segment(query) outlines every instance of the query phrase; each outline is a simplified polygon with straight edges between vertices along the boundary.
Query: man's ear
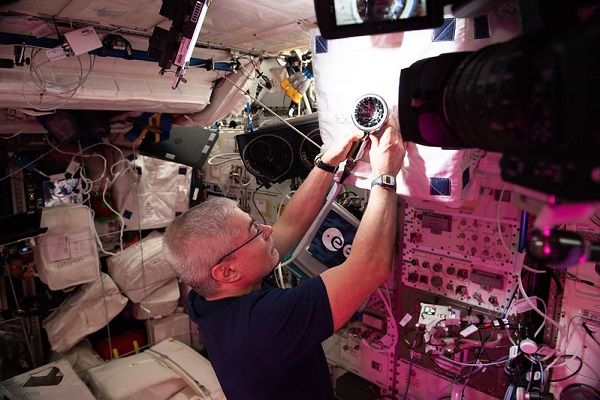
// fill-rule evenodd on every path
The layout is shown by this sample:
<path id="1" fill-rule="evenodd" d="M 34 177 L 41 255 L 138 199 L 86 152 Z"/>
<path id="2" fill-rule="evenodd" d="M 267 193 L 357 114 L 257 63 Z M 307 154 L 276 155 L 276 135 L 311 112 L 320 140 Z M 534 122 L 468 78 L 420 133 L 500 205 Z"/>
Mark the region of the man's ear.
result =
<path id="1" fill-rule="evenodd" d="M 240 273 L 234 265 L 228 262 L 221 262 L 213 267 L 211 271 L 213 277 L 216 281 L 224 283 L 237 281 L 240 277 Z"/>

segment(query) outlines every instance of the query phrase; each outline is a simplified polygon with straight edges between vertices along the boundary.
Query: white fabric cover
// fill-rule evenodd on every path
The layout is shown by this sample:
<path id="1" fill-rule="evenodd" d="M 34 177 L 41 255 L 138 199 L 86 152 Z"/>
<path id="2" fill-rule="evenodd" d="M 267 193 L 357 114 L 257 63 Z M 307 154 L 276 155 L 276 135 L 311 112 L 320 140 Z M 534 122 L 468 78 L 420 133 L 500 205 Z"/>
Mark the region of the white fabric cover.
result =
<path id="1" fill-rule="evenodd" d="M 114 255 L 107 258 L 108 271 L 110 275 L 121 290 L 132 302 L 137 303 L 168 282 L 176 277 L 175 273 L 165 261 L 162 251 L 162 233 L 153 230 L 150 234 L 138 242 Z"/>
<path id="2" fill-rule="evenodd" d="M 157 343 L 168 338 L 174 338 L 183 343 L 189 346 L 191 346 L 194 340 L 194 335 L 197 338 L 199 334 L 197 325 L 191 321 L 187 313 L 177 311 L 172 314 L 163 318 L 151 319 L 145 321 L 150 343 Z"/>
<path id="3" fill-rule="evenodd" d="M 174 372 L 163 363 L 148 353 L 144 352 L 121 358 L 115 359 L 107 363 L 89 370 L 88 377 L 91 390 L 97 400 L 164 400 L 177 393 L 186 387 L 186 383 Z"/>
<path id="4" fill-rule="evenodd" d="M 132 311 L 134 318 L 142 320 L 153 318 L 161 318 L 172 314 L 177 307 L 180 296 L 179 284 L 176 278 L 174 278 L 151 293 L 139 302 L 133 304 Z"/>
<path id="5" fill-rule="evenodd" d="M 215 372 L 210 361 L 205 358 L 190 347 L 174 339 L 170 338 L 164 340 L 150 348 L 147 352 L 149 352 L 159 359 L 164 360 L 166 364 L 176 371 L 187 380 L 189 385 L 194 389 L 194 382 L 204 387 L 203 395 L 213 400 L 224 400 L 225 398 Z"/>
<path id="6" fill-rule="evenodd" d="M 112 195 L 116 205 L 116 209 L 123 218 L 126 230 L 151 229 L 166 227 L 178 214 L 189 208 L 189 199 L 192 174 L 192 167 L 141 155 L 138 155 L 136 159 L 132 161 L 133 166 L 122 173 L 115 181 L 112 187 Z"/>
<path id="7" fill-rule="evenodd" d="M 327 52 L 322 52 L 315 39 L 323 40 L 318 29 L 311 30 L 311 41 L 313 68 L 315 79 L 320 133 L 326 149 L 339 137 L 354 127 L 351 116 L 358 98 L 367 94 L 376 94 L 384 98 L 392 114 L 397 114 L 400 71 L 421 59 L 457 51 L 476 50 L 493 43 L 509 40 L 519 32 L 517 14 L 512 12 L 499 12 L 488 15 L 490 38 L 474 39 L 474 23 L 472 19 L 455 19 L 454 41 L 432 42 L 434 30 L 429 29 L 382 35 L 347 38 L 327 41 Z M 445 203 L 450 206 L 460 206 L 469 193 L 463 189 L 483 153 L 478 150 L 446 150 L 409 143 L 403 168 L 398 177 L 397 192 L 404 196 Z M 370 189 L 370 166 L 366 158 L 356 166 L 354 180 L 348 177 L 348 182 L 365 189 Z M 442 195 L 429 183 L 432 178 L 449 179 L 449 193 Z"/>
<path id="8" fill-rule="evenodd" d="M 26 71 L 20 68 L 0 69 L 0 79 L 2 90 L 0 97 L 0 107 L 29 109 L 36 107 L 43 109 L 60 108 L 84 110 L 151 111 L 166 113 L 184 113 L 201 111 L 209 102 L 213 83 L 217 76 L 215 71 L 208 71 L 198 68 L 189 68 L 185 75 L 187 82 L 172 90 L 173 74 L 159 75 L 160 68 L 157 62 L 141 60 L 128 60 L 116 57 L 96 57 L 92 59 L 86 54 L 49 63 L 43 52 L 32 59 L 32 71 Z M 213 58 L 224 59 L 231 57 L 229 51 L 202 49 L 194 52 L 194 57 L 205 59 Z M 40 80 L 36 73 L 41 75 L 42 83 L 52 84 L 63 91 L 58 95 L 49 91 L 45 93 L 41 102 L 39 98 L 40 88 L 36 87 Z M 90 72 L 68 102 L 69 93 L 79 81 L 80 60 L 84 74 Z M 20 29 L 25 28 L 27 21 L 39 25 L 41 21 L 23 17 L 12 20 Z M 14 57 L 11 46 L 2 46 L 0 50 L 0 58 Z M 148 47 L 147 41 L 138 44 L 146 51 Z M 81 6 L 87 7 L 89 2 L 79 1 Z M 148 2 L 141 2 L 141 6 L 148 8 Z M 93 67 L 89 67 L 92 60 Z"/>
<path id="9" fill-rule="evenodd" d="M 72 399 L 83 400 L 94 400 L 94 397 L 88 388 L 75 372 L 69 362 L 63 358 L 4 381 L 0 383 L 0 397 L 11 399 L 33 399 L 56 400 Z M 38 379 L 51 375 L 62 376 L 60 383 L 53 385 L 31 386 L 24 386 L 24 384 L 33 382 L 37 376 Z"/>
<path id="10" fill-rule="evenodd" d="M 196 113 L 192 113 L 185 115 L 176 116 L 174 120 L 174 124 L 185 126 L 209 126 L 230 114 L 235 115 L 239 115 L 251 98 L 245 93 L 254 83 L 256 72 L 254 71 L 260 69 L 260 62 L 253 63 L 248 62 L 240 67 L 243 73 L 237 73 L 233 74 L 222 72 L 227 79 L 223 78 L 217 80 L 215 85 L 211 94 L 210 103 L 202 110 Z"/>
<path id="11" fill-rule="evenodd" d="M 47 232 L 40 236 L 38 244 L 34 248 L 34 258 L 40 280 L 46 284 L 52 290 L 60 290 L 98 279 L 100 272 L 98 250 L 94 230 L 91 211 L 87 206 L 76 204 L 66 204 L 43 208 L 40 225 L 49 228 Z"/>
<path id="12" fill-rule="evenodd" d="M 109 275 L 102 273 L 100 278 L 93 282 L 84 284 L 77 288 L 74 293 L 65 300 L 59 307 L 43 320 L 42 325 L 46 331 L 53 351 L 62 352 L 69 350 L 88 335 L 101 329 L 124 309 L 127 303 L 127 298 L 121 295 L 117 287 Z"/>
<path id="13" fill-rule="evenodd" d="M 100 366 L 93 368 L 89 371 L 89 385 L 97 400 L 158 400 L 171 399 L 186 400 L 195 398 L 195 382 L 203 386 L 210 393 L 210 397 L 205 394 L 203 398 L 209 398 L 215 400 L 224 400 L 225 398 L 210 362 L 188 346 L 174 339 L 166 339 L 142 353 L 120 358 Z"/>
<path id="14" fill-rule="evenodd" d="M 66 359 L 71 365 L 83 382 L 87 382 L 87 371 L 91 368 L 105 363 L 106 361 L 99 356 L 97 352 L 93 349 L 90 340 L 86 338 L 77 343 L 77 344 L 67 351 L 59 353 L 53 353 L 50 361 L 56 361 L 60 359 Z"/>

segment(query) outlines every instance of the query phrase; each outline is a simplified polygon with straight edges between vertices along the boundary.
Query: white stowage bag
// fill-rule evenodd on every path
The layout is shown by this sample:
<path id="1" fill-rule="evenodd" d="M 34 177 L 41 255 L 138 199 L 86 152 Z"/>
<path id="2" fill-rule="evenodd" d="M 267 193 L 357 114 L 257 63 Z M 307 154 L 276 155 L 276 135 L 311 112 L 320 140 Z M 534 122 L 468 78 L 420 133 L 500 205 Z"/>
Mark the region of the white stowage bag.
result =
<path id="1" fill-rule="evenodd" d="M 47 232 L 40 236 L 38 243 L 34 248 L 34 258 L 39 278 L 52 290 L 60 290 L 81 284 L 94 281 L 98 279 L 100 272 L 98 251 L 91 211 L 86 205 L 67 204 L 43 208 L 40 225 L 48 228 Z"/>
<path id="2" fill-rule="evenodd" d="M 160 361 L 148 353 L 145 352 L 115 359 L 107 363 L 93 368 L 88 371 L 88 384 L 97 400 L 164 400 L 177 393 L 187 386 L 184 380 Z"/>
<path id="3" fill-rule="evenodd" d="M 188 346 L 174 339 L 166 339 L 141 353 L 116 359 L 97 367 L 92 368 L 88 371 L 89 385 L 97 400 L 183 400 L 200 399 L 226 400 L 210 361 Z"/>
<path id="4" fill-rule="evenodd" d="M 114 182 L 112 188 L 112 194 L 117 210 L 122 217 L 124 225 L 124 230 L 153 229 L 165 227 L 180 213 L 189 208 L 190 189 L 193 170 L 192 167 L 147 156 L 138 155 L 132 162 L 132 166 L 126 170 L 121 172 L 118 178 Z"/>
<path id="5" fill-rule="evenodd" d="M 152 318 L 160 318 L 168 316 L 174 312 L 178 305 L 180 297 L 180 291 L 178 281 L 175 277 L 151 293 L 139 302 L 133 304 L 132 311 L 133 317 L 140 320 L 144 320 Z"/>
<path id="6" fill-rule="evenodd" d="M 83 400 L 94 400 L 94 397 L 89 389 L 76 373 L 70 363 L 65 359 L 60 359 L 4 381 L 0 382 L 0 398 L 5 399 L 33 399 L 56 400 L 72 399 Z"/>
<path id="7" fill-rule="evenodd" d="M 125 308 L 128 299 L 121 294 L 112 279 L 107 275 L 102 273 L 99 279 L 93 282 L 84 284 L 75 290 L 59 307 L 43 320 L 42 325 L 46 331 L 53 351 L 62 352 L 69 350 L 88 335 L 95 332 L 104 327 Z"/>
<path id="8" fill-rule="evenodd" d="M 109 274 L 118 286 L 129 299 L 134 303 L 138 303 L 160 287 L 176 277 L 175 273 L 167 264 L 162 252 L 162 235 L 159 231 L 154 231 L 140 241 L 121 251 L 115 255 L 108 257 L 107 262 Z"/>

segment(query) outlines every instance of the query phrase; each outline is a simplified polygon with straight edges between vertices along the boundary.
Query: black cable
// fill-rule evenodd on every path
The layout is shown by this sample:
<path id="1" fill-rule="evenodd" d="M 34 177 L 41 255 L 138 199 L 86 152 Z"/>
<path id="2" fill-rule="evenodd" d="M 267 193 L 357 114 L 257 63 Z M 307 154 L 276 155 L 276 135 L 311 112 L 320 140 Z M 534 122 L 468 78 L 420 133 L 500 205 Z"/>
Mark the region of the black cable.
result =
<path id="1" fill-rule="evenodd" d="M 563 294 L 564 290 L 562 284 L 558 275 L 557 270 L 546 267 L 545 268 L 548 274 L 549 273 L 551 278 L 554 282 L 557 288 L 557 291 L 555 295 L 554 294 L 554 299 L 556 299 L 559 295 Z"/>
<path id="2" fill-rule="evenodd" d="M 593 281 L 579 278 L 576 275 L 569 272 L 566 272 L 566 279 L 569 279 L 575 282 L 578 282 L 597 289 L 600 289 L 600 286 L 597 286 Z"/>
<path id="3" fill-rule="evenodd" d="M 55 16 L 52 17 L 54 27 L 58 38 L 60 40 L 64 43 L 65 41 L 65 39 L 64 35 L 61 34 L 58 28 L 57 22 Z"/>
<path id="4" fill-rule="evenodd" d="M 360 197 L 358 194 L 352 191 L 348 191 L 341 193 L 339 196 L 343 201 L 347 196 L 352 195 L 356 197 Z"/>
<path id="5" fill-rule="evenodd" d="M 481 358 L 485 350 L 485 346 L 489 341 L 491 339 L 492 335 L 496 333 L 497 329 L 498 328 L 494 328 L 490 334 L 489 333 L 485 340 L 481 340 L 482 339 L 480 330 L 478 330 L 480 337 L 481 344 L 482 343 L 481 347 L 477 348 L 475 360 L 472 364 L 476 364 Z M 471 369 L 467 375 L 468 377 L 465 381 L 465 386 L 474 374 L 475 375 L 483 369 L 479 367 L 472 366 Z"/>
<path id="6" fill-rule="evenodd" d="M 585 321 L 583 321 L 581 325 L 586 332 L 592 339 L 594 342 L 600 346 L 600 344 L 594 335 L 594 331 L 593 333 L 590 328 L 587 325 Z"/>
<path id="7" fill-rule="evenodd" d="M 265 186 L 262 184 L 256 188 L 253 193 L 251 198 L 252 200 L 252 202 L 257 212 L 258 212 L 262 219 L 264 225 L 265 224 L 266 226 L 266 220 L 265 216 L 261 213 L 256 203 L 255 198 L 256 195 L 261 188 Z"/>
<path id="8" fill-rule="evenodd" d="M 576 359 L 579 361 L 579 365 L 577 369 L 569 375 L 561 378 L 555 379 L 550 379 L 549 383 L 550 382 L 559 382 L 567 380 L 573 377 L 580 372 L 583 366 L 583 360 L 578 356 L 573 357 L 573 355 L 562 355 L 558 357 L 562 358 L 571 357 L 571 359 Z"/>

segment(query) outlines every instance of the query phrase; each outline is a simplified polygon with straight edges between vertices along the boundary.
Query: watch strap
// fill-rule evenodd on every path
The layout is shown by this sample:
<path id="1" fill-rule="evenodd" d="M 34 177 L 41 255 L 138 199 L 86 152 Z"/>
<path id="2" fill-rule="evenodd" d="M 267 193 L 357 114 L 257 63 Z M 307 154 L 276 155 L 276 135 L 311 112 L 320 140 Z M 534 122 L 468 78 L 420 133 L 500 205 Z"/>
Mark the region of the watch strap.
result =
<path id="1" fill-rule="evenodd" d="M 326 163 L 319 159 L 316 165 L 319 168 L 328 172 L 334 173 L 337 171 L 337 167 L 332 166 Z"/>
<path id="2" fill-rule="evenodd" d="M 373 186 L 380 186 L 386 189 L 395 190 L 396 188 L 396 181 L 394 176 L 387 174 L 383 174 L 379 176 L 376 179 L 371 182 L 371 188 L 373 188 Z"/>

